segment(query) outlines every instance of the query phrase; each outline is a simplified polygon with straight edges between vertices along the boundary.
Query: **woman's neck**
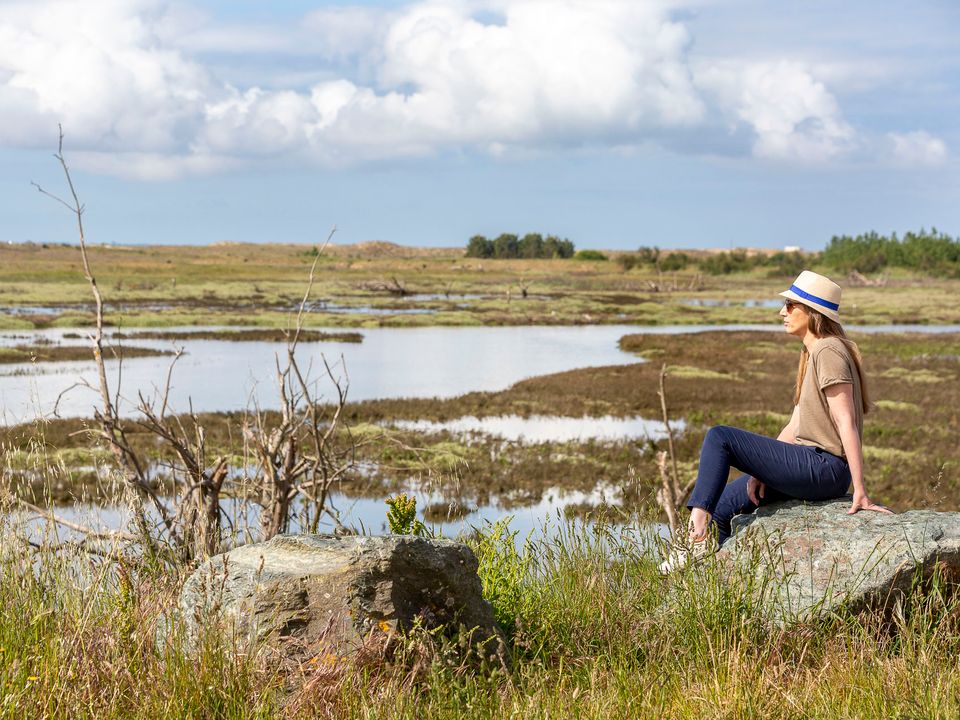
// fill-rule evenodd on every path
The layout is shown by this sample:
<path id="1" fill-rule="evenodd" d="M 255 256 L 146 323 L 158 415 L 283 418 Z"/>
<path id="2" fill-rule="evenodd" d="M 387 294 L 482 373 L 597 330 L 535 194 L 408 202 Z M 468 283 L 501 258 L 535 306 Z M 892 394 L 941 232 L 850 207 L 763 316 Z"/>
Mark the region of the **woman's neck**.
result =
<path id="1" fill-rule="evenodd" d="M 811 352 L 814 344 L 821 338 L 812 331 L 808 329 L 801 339 L 807 351 Z"/>

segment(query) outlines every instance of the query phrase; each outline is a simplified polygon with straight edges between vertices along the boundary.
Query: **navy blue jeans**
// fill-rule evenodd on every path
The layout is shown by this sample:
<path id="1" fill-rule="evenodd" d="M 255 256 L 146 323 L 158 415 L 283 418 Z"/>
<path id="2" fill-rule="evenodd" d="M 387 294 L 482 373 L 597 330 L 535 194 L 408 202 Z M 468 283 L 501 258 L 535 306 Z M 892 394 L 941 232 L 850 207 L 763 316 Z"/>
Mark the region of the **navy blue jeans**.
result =
<path id="1" fill-rule="evenodd" d="M 851 480 L 849 468 L 845 460 L 819 448 L 788 443 L 729 426 L 715 426 L 707 432 L 702 447 L 697 480 L 687 504 L 688 508 L 700 508 L 709 512 L 717 529 L 719 541 L 722 545 L 731 534 L 730 521 L 734 515 L 753 512 L 758 508 L 747 496 L 747 482 L 750 475 L 766 485 L 765 496 L 760 499 L 761 505 L 788 499 L 823 500 L 841 497 L 847 493 Z M 746 473 L 727 484 L 730 467 L 736 468 Z"/>

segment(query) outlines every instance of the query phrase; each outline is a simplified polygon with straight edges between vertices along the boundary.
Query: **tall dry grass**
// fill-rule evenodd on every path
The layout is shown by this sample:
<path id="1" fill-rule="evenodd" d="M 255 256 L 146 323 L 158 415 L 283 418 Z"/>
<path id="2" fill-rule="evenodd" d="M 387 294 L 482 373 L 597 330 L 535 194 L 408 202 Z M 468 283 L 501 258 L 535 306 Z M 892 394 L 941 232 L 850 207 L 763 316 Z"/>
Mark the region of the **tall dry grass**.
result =
<path id="1" fill-rule="evenodd" d="M 521 541 L 503 524 L 488 526 L 471 540 L 479 559 L 484 591 L 507 635 L 515 663 L 509 673 L 475 663 L 453 642 L 421 631 L 394 648 L 369 647 L 351 663 L 312 662 L 302 666 L 283 665 L 266 651 L 243 655 L 213 630 L 195 646 L 187 646 L 165 617 L 185 572 L 159 572 L 130 560 L 121 564 L 77 550 L 55 549 L 53 541 L 5 510 L 0 537 L 0 717 L 183 718 L 382 718 L 626 717 L 673 718 L 954 718 L 960 715 L 960 605 L 953 585 L 940 575 L 891 612 L 855 617 L 834 616 L 785 626 L 771 624 L 760 600 L 765 592 L 751 572 L 730 581 L 711 563 L 663 581 L 656 573 L 650 537 L 621 524 L 559 522 L 552 533 Z"/>

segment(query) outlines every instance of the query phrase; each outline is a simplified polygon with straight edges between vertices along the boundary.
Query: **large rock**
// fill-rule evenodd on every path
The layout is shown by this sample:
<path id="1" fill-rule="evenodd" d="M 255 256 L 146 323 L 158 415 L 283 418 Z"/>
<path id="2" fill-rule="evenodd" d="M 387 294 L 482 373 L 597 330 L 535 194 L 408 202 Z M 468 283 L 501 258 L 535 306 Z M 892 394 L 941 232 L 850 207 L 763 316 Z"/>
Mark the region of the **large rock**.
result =
<path id="1" fill-rule="evenodd" d="M 267 542 L 248 545 L 214 557 L 198 568 L 185 583 L 178 607 L 189 640 L 194 641 L 212 619 L 231 632 L 240 643 L 266 643 L 290 657 L 342 657 L 359 649 L 371 636 L 409 630 L 416 623 L 431 629 L 443 624 L 452 629 L 473 630 L 472 639 L 486 654 L 495 653 L 502 657 L 503 648 L 490 605 L 482 598 L 477 559 L 469 548 L 460 543 L 409 536 L 364 537 L 360 536 L 280 535 Z"/>
<path id="2" fill-rule="evenodd" d="M 928 578 L 936 566 L 950 578 L 956 578 L 960 569 L 960 513 L 919 510 L 890 515 L 863 511 L 849 516 L 850 499 L 828 502 L 790 502 L 763 507 L 754 514 L 734 518 L 734 537 L 719 551 L 718 558 L 730 568 L 747 569 L 768 582 L 755 584 L 770 593 L 765 600 L 778 620 L 809 618 L 818 613 L 834 611 L 842 607 L 852 612 L 888 604 L 903 596 L 918 578 Z"/>

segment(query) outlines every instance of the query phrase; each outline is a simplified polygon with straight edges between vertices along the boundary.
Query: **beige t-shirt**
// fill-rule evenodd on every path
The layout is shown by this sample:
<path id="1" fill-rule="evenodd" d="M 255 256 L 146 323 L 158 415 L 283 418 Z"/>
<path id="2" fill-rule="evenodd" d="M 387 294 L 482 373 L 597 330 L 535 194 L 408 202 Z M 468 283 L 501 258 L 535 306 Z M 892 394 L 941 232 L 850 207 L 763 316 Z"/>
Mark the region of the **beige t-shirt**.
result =
<path id="1" fill-rule="evenodd" d="M 863 416 L 860 380 L 851 354 L 843 341 L 835 337 L 824 337 L 816 341 L 812 348 L 801 387 L 799 402 L 799 418 L 796 439 L 797 444 L 819 447 L 837 456 L 845 456 L 839 433 L 830 415 L 826 396 L 823 391 L 830 386 L 845 383 L 852 384 L 855 424 L 862 441 Z"/>

